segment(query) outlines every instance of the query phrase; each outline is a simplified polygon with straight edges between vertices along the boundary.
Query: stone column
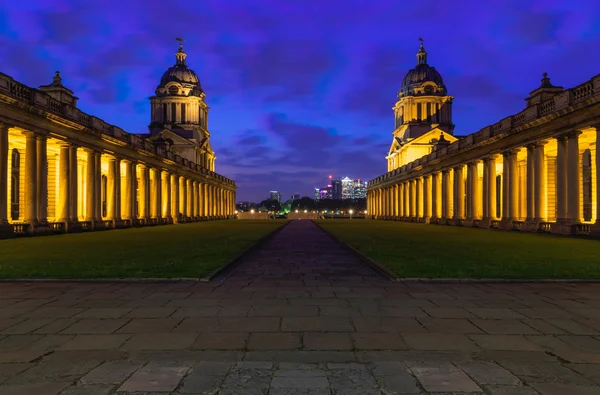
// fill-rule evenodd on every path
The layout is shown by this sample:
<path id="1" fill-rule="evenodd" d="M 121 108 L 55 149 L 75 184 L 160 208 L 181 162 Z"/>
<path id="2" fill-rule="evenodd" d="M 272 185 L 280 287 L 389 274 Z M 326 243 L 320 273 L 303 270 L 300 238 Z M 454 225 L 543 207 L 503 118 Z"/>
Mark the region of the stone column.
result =
<path id="1" fill-rule="evenodd" d="M 457 191 L 457 195 L 455 203 L 455 206 L 457 206 L 457 214 L 459 219 L 465 219 L 465 177 L 464 172 L 465 166 L 461 165 L 455 169 L 458 169 L 458 173 L 455 173 L 455 182 L 458 175 Z"/>
<path id="2" fill-rule="evenodd" d="M 204 202 L 205 198 L 204 193 L 204 187 L 202 182 L 198 181 L 198 215 L 199 217 L 203 217 L 205 216 L 204 211 Z"/>
<path id="3" fill-rule="evenodd" d="M 497 211 L 497 194 L 496 167 L 496 163 L 497 155 L 493 155 L 489 157 L 488 183 L 488 194 L 489 214 L 490 220 L 495 219 L 499 217 L 499 213 Z"/>
<path id="4" fill-rule="evenodd" d="M 138 164 L 140 172 L 139 187 L 139 218 L 145 221 L 146 225 L 149 218 L 149 209 L 148 204 L 149 200 L 148 198 L 149 192 L 148 177 L 149 171 L 148 167 L 144 164 Z"/>
<path id="5" fill-rule="evenodd" d="M 121 182 L 120 165 L 120 160 L 115 157 L 110 157 L 108 161 L 107 196 L 107 219 L 116 222 L 121 220 L 120 215 L 120 204 L 121 200 L 120 187 Z"/>
<path id="6" fill-rule="evenodd" d="M 557 181 L 556 196 L 557 218 L 557 223 L 564 224 L 567 220 L 567 159 L 568 161 L 567 152 L 567 138 L 566 134 L 561 136 L 557 137 L 557 156 L 556 163 Z"/>
<path id="7" fill-rule="evenodd" d="M 0 226 L 8 224 L 8 148 L 8 125 L 0 123 Z"/>
<path id="8" fill-rule="evenodd" d="M 209 185 L 205 183 L 204 185 L 203 183 L 203 197 L 204 195 L 203 204 L 203 215 L 206 217 L 210 216 L 209 208 L 210 196 Z"/>
<path id="9" fill-rule="evenodd" d="M 595 135 L 596 137 L 595 143 L 596 145 L 594 166 L 595 168 L 596 179 L 591 182 L 595 182 L 596 202 L 595 200 L 596 208 L 596 219 L 595 224 L 591 226 L 591 235 L 596 237 L 600 236 L 600 125 L 595 125 L 594 127 L 596 131 Z M 1 152 L 0 155 L 1 158 Z"/>
<path id="10" fill-rule="evenodd" d="M 198 183 L 195 179 L 192 183 L 192 191 L 193 195 L 192 197 L 193 201 L 192 210 L 192 217 L 194 217 L 194 219 L 197 219 L 199 215 L 198 210 L 198 201 L 199 203 L 198 194 Z"/>
<path id="11" fill-rule="evenodd" d="M 102 160 L 101 162 L 102 153 L 96 150 L 95 155 L 95 169 L 96 171 L 94 183 L 95 181 L 95 220 L 101 222 L 102 220 Z"/>
<path id="12" fill-rule="evenodd" d="M 131 201 L 130 206 L 131 204 L 132 219 L 137 219 L 138 212 L 139 212 L 137 192 L 138 192 L 137 171 L 137 165 L 134 161 L 130 164 L 131 168 L 131 175 L 132 175 L 130 179 L 131 183 L 131 196 L 130 194 Z"/>
<path id="13" fill-rule="evenodd" d="M 162 217 L 167 219 L 168 223 L 172 221 L 172 207 L 171 209 L 172 204 L 171 179 L 171 175 L 167 171 L 163 171 L 161 175 L 162 177 L 162 183 L 161 194 L 163 198 L 162 201 Z"/>
<path id="14" fill-rule="evenodd" d="M 423 207 L 425 223 L 428 223 L 431 216 L 431 189 L 430 185 L 431 181 L 430 182 L 431 178 L 428 174 L 423 177 Z"/>
<path id="15" fill-rule="evenodd" d="M 534 201 L 534 217 L 536 221 L 541 222 L 547 220 L 547 186 L 546 163 L 544 146 L 547 142 L 543 141 L 538 143 L 535 148 L 535 164 L 534 172 L 535 176 Z"/>
<path id="16" fill-rule="evenodd" d="M 37 217 L 40 223 L 47 224 L 48 200 L 48 173 L 47 150 L 47 135 L 37 135 L 37 169 L 36 173 L 37 189 Z M 2 179 L 6 181 L 6 178 Z"/>
<path id="17" fill-rule="evenodd" d="M 405 217 L 410 219 L 411 215 L 411 211 L 410 190 L 410 185 L 408 181 L 404 181 L 404 203 Z"/>
<path id="18" fill-rule="evenodd" d="M 511 221 L 516 221 L 518 218 L 518 206 L 519 208 L 518 200 L 519 182 L 519 178 L 517 156 L 517 150 L 512 150 L 510 157 L 509 187 L 509 216 Z"/>
<path id="19" fill-rule="evenodd" d="M 186 205 L 187 203 L 186 198 L 185 183 L 185 179 L 183 176 L 179 176 L 177 181 L 179 198 L 178 211 L 178 212 L 183 219 L 183 221 L 185 221 L 186 213 Z"/>
<path id="20" fill-rule="evenodd" d="M 70 166 L 69 162 L 70 156 L 70 144 L 64 143 L 60 144 L 59 169 L 59 178 L 58 193 L 59 193 L 57 205 L 57 214 L 58 222 L 68 223 L 70 216 Z"/>
<path id="21" fill-rule="evenodd" d="M 450 211 L 451 206 L 450 193 L 450 173 L 449 169 L 442 170 L 442 219 L 449 219 L 452 215 Z"/>
<path id="22" fill-rule="evenodd" d="M 512 188 L 510 188 L 511 182 L 511 169 L 512 151 L 506 151 L 502 153 L 503 157 L 503 164 L 502 187 L 503 191 L 502 196 L 502 220 L 504 228 L 512 229 L 511 204 L 511 197 L 510 193 Z"/>
<path id="23" fill-rule="evenodd" d="M 37 134 L 29 131 L 24 131 L 23 134 L 26 138 L 25 166 L 24 183 L 24 221 L 32 225 L 37 224 L 38 201 L 37 198 L 37 183 L 36 179 L 37 169 Z"/>
<path id="24" fill-rule="evenodd" d="M 476 160 L 470 164 L 472 168 L 472 181 L 471 185 L 473 198 L 472 199 L 472 204 L 473 208 L 472 213 L 472 217 L 474 220 L 481 219 L 481 206 L 482 202 L 481 191 L 481 185 L 479 178 L 478 167 L 479 161 Z"/>
<path id="25" fill-rule="evenodd" d="M 85 148 L 83 149 L 86 154 L 86 176 L 85 187 L 86 207 L 86 212 L 85 221 L 93 222 L 95 218 L 95 177 L 96 173 L 95 168 L 96 163 L 95 158 L 95 154 L 93 149 Z"/>
<path id="26" fill-rule="evenodd" d="M 186 179 L 185 185 L 186 191 L 186 203 L 185 207 L 186 211 L 186 216 L 189 217 L 193 217 L 193 203 L 194 205 L 193 199 L 193 195 L 192 180 L 190 179 Z"/>
<path id="27" fill-rule="evenodd" d="M 70 195 L 70 214 L 69 212 L 70 221 L 74 223 L 79 222 L 78 213 L 78 166 L 77 153 L 78 147 L 71 144 L 69 154 L 69 164 L 70 168 L 69 172 L 70 180 L 70 189 L 69 187 Z"/>
<path id="28" fill-rule="evenodd" d="M 418 219 L 422 217 L 422 180 L 421 178 L 417 178 L 416 180 L 415 178 L 415 216 L 417 219 L 417 223 Z"/>
<path id="29" fill-rule="evenodd" d="M 526 222 L 533 223 L 535 216 L 534 202 L 535 186 L 535 181 L 538 176 L 535 171 L 535 154 L 536 144 L 531 144 L 526 147 L 527 149 L 527 160 L 526 183 L 527 187 L 526 194 L 526 198 L 527 202 L 526 207 L 527 213 L 526 218 Z"/>
<path id="30" fill-rule="evenodd" d="M 162 190 L 163 184 L 163 177 L 162 173 L 160 169 L 153 169 L 154 175 L 154 189 L 152 198 L 154 203 L 154 209 L 152 214 L 153 218 L 157 218 L 159 223 L 161 218 L 163 217 L 162 212 L 163 214 Z"/>
<path id="31" fill-rule="evenodd" d="M 578 139 L 581 132 L 573 132 L 568 135 L 567 146 L 567 216 L 567 220 L 570 225 L 577 225 L 580 221 L 580 172 L 580 160 Z"/>
<path id="32" fill-rule="evenodd" d="M 432 194 L 431 219 L 434 220 L 438 219 L 440 216 L 438 201 L 440 193 L 438 183 L 438 178 L 440 173 L 433 173 L 431 178 L 432 178 L 431 186 Z"/>
<path id="33" fill-rule="evenodd" d="M 482 201 L 483 217 L 481 223 L 480 221 L 480 226 L 485 227 L 489 226 L 490 218 L 490 172 L 490 158 L 488 157 L 483 159 L 483 183 L 482 194 L 483 192 Z"/>
<path id="34" fill-rule="evenodd" d="M 399 212 L 398 207 L 398 188 L 399 190 L 398 184 L 395 184 L 393 187 L 393 214 L 394 218 L 398 217 L 399 214 L 397 213 Z"/>
<path id="35" fill-rule="evenodd" d="M 132 182 L 134 165 L 131 161 L 127 160 L 122 160 L 125 165 L 124 197 L 123 201 L 122 212 L 123 218 L 126 219 L 133 220 L 133 208 L 132 204 L 134 191 L 132 189 L 133 184 Z"/>

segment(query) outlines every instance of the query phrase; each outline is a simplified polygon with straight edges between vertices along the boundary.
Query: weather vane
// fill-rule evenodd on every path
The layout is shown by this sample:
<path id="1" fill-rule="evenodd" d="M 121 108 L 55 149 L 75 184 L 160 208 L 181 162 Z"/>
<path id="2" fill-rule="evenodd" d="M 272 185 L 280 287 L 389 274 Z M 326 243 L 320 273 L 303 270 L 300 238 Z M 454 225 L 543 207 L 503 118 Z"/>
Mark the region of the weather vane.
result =
<path id="1" fill-rule="evenodd" d="M 422 44 L 424 41 L 425 40 L 421 37 L 419 37 L 418 39 Z"/>
<path id="2" fill-rule="evenodd" d="M 183 38 L 179 37 L 178 37 L 175 39 L 181 43 L 185 42 L 185 40 Z"/>

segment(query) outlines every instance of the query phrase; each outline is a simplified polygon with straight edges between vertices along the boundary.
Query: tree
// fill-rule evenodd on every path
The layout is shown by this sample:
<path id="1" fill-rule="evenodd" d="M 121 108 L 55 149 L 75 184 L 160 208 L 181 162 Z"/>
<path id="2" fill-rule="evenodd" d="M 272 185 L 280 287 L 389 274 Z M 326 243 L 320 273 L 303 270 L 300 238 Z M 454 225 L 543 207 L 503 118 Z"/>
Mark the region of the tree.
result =
<path id="1" fill-rule="evenodd" d="M 259 205 L 259 206 L 264 207 L 270 212 L 280 212 L 281 210 L 281 204 L 276 200 L 267 199 L 269 200 L 263 200 Z"/>
<path id="2" fill-rule="evenodd" d="M 310 210 L 310 211 L 314 210 L 318 207 L 317 206 L 314 200 L 309 197 L 306 197 L 306 196 L 294 201 L 291 206 L 291 211 L 300 210 L 298 211 Z"/>

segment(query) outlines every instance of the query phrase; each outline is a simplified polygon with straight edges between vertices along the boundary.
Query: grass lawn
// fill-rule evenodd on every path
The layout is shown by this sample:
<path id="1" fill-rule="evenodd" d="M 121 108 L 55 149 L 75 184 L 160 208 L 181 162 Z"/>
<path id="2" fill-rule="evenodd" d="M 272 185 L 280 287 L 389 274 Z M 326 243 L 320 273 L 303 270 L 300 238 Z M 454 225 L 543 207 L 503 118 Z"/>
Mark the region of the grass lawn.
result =
<path id="1" fill-rule="evenodd" d="M 320 220 L 316 222 L 329 232 L 380 264 L 386 267 L 401 278 L 521 278 L 525 279 L 548 278 L 563 278 L 600 279 L 600 241 L 538 234 L 521 234 L 516 232 L 435 225 L 416 224 L 388 221 L 360 220 Z"/>
<path id="2" fill-rule="evenodd" d="M 188 224 L 138 228 L 52 236 L 0 240 L 0 278 L 122 278 L 126 277 L 139 278 L 161 278 L 202 277 L 219 268 L 250 248 L 260 239 L 286 223 L 286 221 L 275 221 L 229 220 L 192 223 Z"/>

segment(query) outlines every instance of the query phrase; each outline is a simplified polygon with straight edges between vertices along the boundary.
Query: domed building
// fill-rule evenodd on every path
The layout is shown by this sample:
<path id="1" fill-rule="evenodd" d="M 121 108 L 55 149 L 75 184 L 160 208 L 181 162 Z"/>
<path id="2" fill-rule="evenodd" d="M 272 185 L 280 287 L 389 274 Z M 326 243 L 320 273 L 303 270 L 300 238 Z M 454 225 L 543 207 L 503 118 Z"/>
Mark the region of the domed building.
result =
<path id="1" fill-rule="evenodd" d="M 210 134 L 208 130 L 208 107 L 205 101 L 205 95 L 198 77 L 194 71 L 187 66 L 186 61 L 187 56 L 180 41 L 179 48 L 175 55 L 176 63 L 165 71 L 155 92 L 155 96 L 150 97 L 151 105 L 151 122 L 149 126 L 150 135 L 148 139 L 156 144 L 168 150 L 208 169 L 214 171 L 216 157 L 209 143 Z"/>
<path id="2" fill-rule="evenodd" d="M 457 140 L 453 135 L 454 126 L 452 122 L 452 103 L 453 97 L 448 96 L 441 74 L 433 67 L 427 63 L 427 55 L 421 38 L 421 43 L 417 56 L 417 64 L 403 78 L 397 102 L 393 109 L 395 116 L 395 128 L 393 132 L 393 141 L 387 156 L 389 172 L 432 152 L 440 139 L 447 145 Z"/>

